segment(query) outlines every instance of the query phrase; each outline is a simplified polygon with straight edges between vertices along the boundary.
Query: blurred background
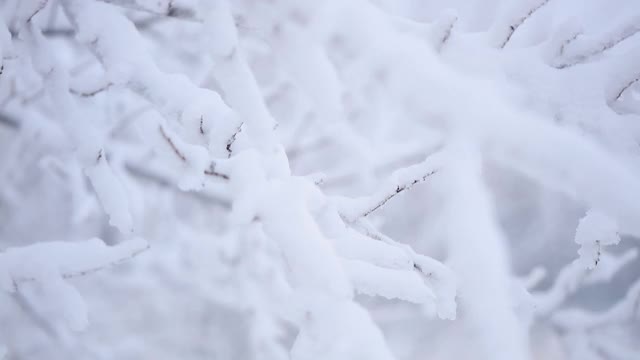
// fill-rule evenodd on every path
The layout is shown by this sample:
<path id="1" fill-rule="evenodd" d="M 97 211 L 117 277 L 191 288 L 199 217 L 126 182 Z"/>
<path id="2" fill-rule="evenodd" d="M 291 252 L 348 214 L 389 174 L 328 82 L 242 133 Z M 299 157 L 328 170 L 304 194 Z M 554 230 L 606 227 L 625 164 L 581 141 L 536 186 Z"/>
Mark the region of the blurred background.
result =
<path id="1" fill-rule="evenodd" d="M 6 359 L 267 359 L 279 357 L 265 348 L 264 333 L 273 337 L 271 344 L 286 353 L 298 333 L 294 325 L 269 313 L 260 304 L 274 275 L 285 272 L 274 242 L 238 232 L 229 217 L 232 197 L 225 185 L 210 183 L 201 191 L 180 191 L 176 185 L 178 175 L 150 147 L 140 124 L 161 115 L 144 99 L 119 85 L 94 90 L 86 85 L 104 76 L 104 70 L 93 54 L 79 42 L 58 0 L 48 0 L 33 21 L 39 25 L 56 56 L 69 69 L 82 122 L 102 130 L 111 166 L 129 196 L 136 236 L 148 239 L 151 248 L 128 262 L 88 275 L 68 280 L 85 299 L 90 326 L 80 333 L 69 329 L 36 283 L 17 293 L 0 293 L 0 343 L 6 347 Z M 458 73 L 492 83 L 497 93 L 530 113 L 591 138 L 634 171 L 638 170 L 639 109 L 640 3 L 629 0 L 509 1 L 371 0 L 367 4 L 387 14 L 392 28 L 425 44 L 437 58 Z M 421 161 L 441 145 L 447 135 L 446 118 L 430 117 L 392 96 L 395 86 L 414 86 L 410 83 L 393 85 L 394 64 L 374 55 L 392 53 L 395 45 L 372 39 L 379 49 L 361 49 L 338 36 L 350 30 L 344 23 L 366 21 L 355 1 L 345 18 L 335 19 L 306 2 L 242 0 L 230 1 L 243 49 L 271 114 L 278 121 L 277 134 L 284 147 L 294 175 L 323 174 L 320 188 L 329 195 L 353 197 L 372 193 L 393 171 Z M 0 250 L 48 241 L 76 242 L 97 236 L 112 246 L 130 238 L 111 226 L 57 118 L 56 103 L 47 96 L 17 29 L 19 0 L 0 0 L 0 14 L 9 32 L 13 53 L 3 52 L 3 70 L 0 79 Z M 533 297 L 554 287 L 561 273 L 578 257 L 575 231 L 588 206 L 497 162 L 485 160 L 481 171 L 505 239 L 514 282 L 525 279 L 537 268 L 547 273 L 530 287 Z M 106 1 L 134 23 L 161 71 L 183 74 L 196 85 L 220 91 L 214 76 L 215 66 L 205 51 L 211 40 L 204 35 L 197 13 L 169 13 L 166 2 Z M 464 308 L 455 321 L 432 319 L 414 304 L 359 295 L 357 301 L 367 307 L 397 359 L 474 359 L 475 347 L 465 345 L 482 330 L 466 326 Z M 640 359 L 637 299 L 629 312 L 591 328 L 571 329 L 557 324 L 551 314 L 533 318 L 528 329 L 532 359 Z M 447 263 L 449 253 L 440 227 L 442 200 L 437 181 L 420 184 L 386 204 L 370 218 L 382 232 L 422 253 Z M 273 28 L 290 23 L 322 50 L 334 65 L 341 87 L 336 95 L 343 107 L 335 113 L 298 84 L 294 65 L 278 53 Z M 640 277 L 640 260 L 632 258 L 605 282 L 578 284 L 557 308 L 604 313 L 624 298 Z M 612 101 L 607 96 L 608 80 L 624 73 L 631 85 Z M 606 248 L 610 254 L 621 255 L 638 248 L 638 240 L 624 235 L 619 245 Z M 427 105 L 429 92 L 439 92 L 438 82 L 407 90 Z M 504 46 L 499 42 L 501 27 L 516 25 Z M 180 6 L 198 6 L 179 1 Z"/>

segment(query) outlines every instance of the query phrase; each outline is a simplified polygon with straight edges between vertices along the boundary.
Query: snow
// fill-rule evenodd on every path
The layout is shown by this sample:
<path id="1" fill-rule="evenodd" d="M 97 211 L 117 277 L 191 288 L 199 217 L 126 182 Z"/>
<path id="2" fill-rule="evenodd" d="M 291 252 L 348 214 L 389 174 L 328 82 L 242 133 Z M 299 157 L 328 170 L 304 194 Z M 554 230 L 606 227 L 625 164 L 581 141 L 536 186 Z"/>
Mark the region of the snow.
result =
<path id="1" fill-rule="evenodd" d="M 79 292 L 64 279 L 88 274 L 128 259 L 147 249 L 148 243 L 141 239 L 134 239 L 108 248 L 101 239 L 93 238 L 86 241 L 74 243 L 64 242 L 43 242 L 23 247 L 8 248 L 0 254 L 0 287 L 7 292 L 22 291 L 22 287 L 32 282 L 37 282 L 47 299 L 47 307 L 53 308 L 60 312 L 72 329 L 77 330 L 85 329 L 88 324 L 87 308 Z"/>
<path id="2" fill-rule="evenodd" d="M 434 303 L 436 296 L 430 289 L 425 286 L 423 281 L 417 273 L 410 270 L 403 270 L 387 269 L 372 265 L 364 261 L 354 260 L 345 260 L 343 264 L 357 293 L 373 296 L 381 296 L 388 299 L 399 299 L 419 304 L 423 304 Z"/>
<path id="3" fill-rule="evenodd" d="M 576 230 L 575 242 L 581 246 L 578 252 L 582 264 L 589 269 L 594 269 L 600 261 L 600 257 L 604 247 L 620 243 L 620 238 L 617 232 L 617 224 L 605 215 L 595 210 L 590 210 L 580 221 Z"/>
<path id="4" fill-rule="evenodd" d="M 638 110 L 638 15 L 633 0 L 414 1 L 366 0 L 311 2 L 289 1 L 11 0 L 0 3 L 0 246 L 0 323 L 0 356 L 66 358 L 379 359 L 536 359 L 547 345 L 538 336 L 541 331 L 566 359 L 634 358 L 639 349 L 627 342 L 637 331 L 628 322 L 636 313 L 640 286 L 631 273 L 638 263 L 640 168 Z M 91 273 L 129 259 L 131 266 L 94 277 Z M 155 244 L 148 256 L 132 258 L 149 246 L 139 235 Z M 578 258 L 568 263 L 578 244 Z"/>
<path id="5" fill-rule="evenodd" d="M 352 302 L 319 298 L 310 306 L 314 311 L 308 315 L 302 326 L 296 342 L 291 351 L 291 359 L 296 360 L 309 360 L 321 358 L 329 360 L 348 359 L 390 360 L 395 358 L 385 346 L 381 332 L 373 326 L 362 326 L 371 324 L 372 320 L 366 311 Z"/>
<path id="6" fill-rule="evenodd" d="M 123 232 L 131 233 L 134 231 L 133 222 L 131 215 L 127 210 L 128 206 L 128 197 L 122 186 L 113 186 L 113 184 L 118 184 L 118 180 L 113 173 L 108 164 L 102 151 L 100 151 L 95 165 L 86 168 L 85 173 L 89 179 L 106 213 L 110 219 L 110 224 L 116 227 Z"/>

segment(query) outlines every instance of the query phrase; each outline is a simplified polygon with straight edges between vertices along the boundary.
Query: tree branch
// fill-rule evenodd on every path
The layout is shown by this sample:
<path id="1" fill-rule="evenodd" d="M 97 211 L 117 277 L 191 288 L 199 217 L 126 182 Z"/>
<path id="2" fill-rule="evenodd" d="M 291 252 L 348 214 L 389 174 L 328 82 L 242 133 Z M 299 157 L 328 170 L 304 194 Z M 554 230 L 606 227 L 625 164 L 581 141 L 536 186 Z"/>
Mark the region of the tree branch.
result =
<path id="1" fill-rule="evenodd" d="M 580 43 L 582 50 L 577 52 L 573 55 L 571 55 L 564 61 L 560 61 L 555 67 L 558 69 L 565 69 L 580 64 L 584 63 L 605 52 L 614 48 L 619 44 L 640 32 L 640 26 L 638 23 L 638 18 L 635 18 L 630 21 L 630 24 L 625 24 L 611 31 L 603 36 L 604 39 L 592 38 L 584 38 L 585 40 L 581 42 L 577 40 L 579 33 L 563 45 L 561 55 L 567 53 L 573 45 Z"/>
<path id="2" fill-rule="evenodd" d="M 509 30 L 506 37 L 500 46 L 501 49 L 504 49 L 507 44 L 511 39 L 514 34 L 521 25 L 542 7 L 549 3 L 550 0 L 544 0 L 529 10 L 526 15 L 525 15 L 509 25 Z"/>
<path id="3" fill-rule="evenodd" d="M 175 184 L 165 176 L 138 164 L 126 161 L 124 162 L 124 170 L 131 176 L 139 180 L 149 182 L 164 188 L 169 188 L 176 189 Z M 202 192 L 187 192 L 179 191 L 180 194 L 191 197 L 206 204 L 209 204 L 221 207 L 225 209 L 231 209 L 231 203 L 227 200 L 221 197 Z M 4 113 L 0 112 L 0 125 L 13 130 L 19 130 L 20 126 L 19 122 Z M 225 174 L 218 173 L 221 178 L 228 180 L 228 176 Z M 204 174 L 215 176 L 219 175 L 207 174 L 208 170 Z"/>
<path id="4" fill-rule="evenodd" d="M 376 211 L 382 207 L 389 201 L 398 195 L 410 189 L 415 185 L 425 181 L 433 175 L 436 174 L 441 166 L 441 160 L 439 154 L 434 154 L 422 162 L 396 171 L 383 187 L 372 195 L 354 199 L 341 199 L 338 204 L 340 208 L 340 212 L 348 223 L 351 223 L 362 217 L 365 217 Z"/>
<path id="5" fill-rule="evenodd" d="M 629 89 L 632 86 L 639 81 L 640 81 L 640 76 L 639 76 L 630 81 L 624 86 L 620 89 L 615 98 L 615 101 L 617 101 L 621 98 L 625 91 Z"/>
<path id="6" fill-rule="evenodd" d="M 156 7 L 149 7 L 148 4 L 144 4 L 138 0 L 100 0 L 100 1 L 132 10 L 139 11 L 161 16 L 198 22 L 202 22 L 202 19 L 197 18 L 194 9 L 175 6 L 174 1 L 172 0 L 165 0 L 157 1 Z"/>
<path id="7" fill-rule="evenodd" d="M 390 200 L 402 192 L 411 189 L 415 185 L 419 183 L 427 180 L 427 178 L 437 173 L 437 170 L 433 170 L 419 178 L 412 180 L 411 182 L 396 186 L 396 188 L 393 192 L 389 192 L 386 196 L 379 201 L 371 208 L 366 211 L 361 215 L 365 217 L 377 210 L 386 204 Z"/>

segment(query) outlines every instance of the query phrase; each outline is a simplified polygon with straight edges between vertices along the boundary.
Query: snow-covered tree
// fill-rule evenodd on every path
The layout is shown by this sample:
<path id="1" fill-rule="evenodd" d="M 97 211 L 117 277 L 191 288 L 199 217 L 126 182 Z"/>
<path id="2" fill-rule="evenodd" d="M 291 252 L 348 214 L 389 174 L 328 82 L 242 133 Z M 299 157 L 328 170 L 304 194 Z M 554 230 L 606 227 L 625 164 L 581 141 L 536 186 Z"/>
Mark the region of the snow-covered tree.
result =
<path id="1" fill-rule="evenodd" d="M 640 5 L 633 0 L 452 0 L 326 0 L 0 0 L 0 359 L 291 359 L 295 360 L 488 359 L 634 359 L 638 357 L 640 290 L 636 242 L 640 235 L 640 67 Z"/>

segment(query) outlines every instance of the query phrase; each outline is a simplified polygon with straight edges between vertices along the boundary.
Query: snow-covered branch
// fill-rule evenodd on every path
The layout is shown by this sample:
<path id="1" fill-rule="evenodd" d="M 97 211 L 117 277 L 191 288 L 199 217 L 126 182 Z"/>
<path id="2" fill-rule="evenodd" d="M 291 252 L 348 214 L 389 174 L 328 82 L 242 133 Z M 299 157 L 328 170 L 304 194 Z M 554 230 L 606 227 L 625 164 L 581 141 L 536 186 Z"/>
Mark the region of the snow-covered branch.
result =
<path id="1" fill-rule="evenodd" d="M 500 22 L 508 21 L 505 23 L 501 23 L 497 24 L 494 30 L 497 41 L 500 49 L 504 49 L 518 29 L 531 17 L 544 6 L 548 4 L 551 0 L 529 0 L 524 1 L 524 5 L 520 3 L 514 3 L 510 11 Z"/>
<path id="2" fill-rule="evenodd" d="M 559 58 L 555 61 L 555 67 L 559 69 L 565 69 L 576 65 L 585 63 L 612 49 L 628 39 L 636 35 L 640 30 L 640 19 L 637 15 L 628 18 L 623 22 L 615 25 L 616 26 L 602 34 L 588 36 L 584 35 L 577 35 L 569 42 L 564 46 Z"/>
<path id="3" fill-rule="evenodd" d="M 430 156 L 422 162 L 399 170 L 393 173 L 383 186 L 373 194 L 365 197 L 354 199 L 339 199 L 340 212 L 347 222 L 353 222 L 361 217 L 365 217 L 382 207 L 390 200 L 396 196 L 410 189 L 417 184 L 426 181 L 432 176 L 436 174 L 441 166 L 443 166 L 442 159 L 443 155 L 437 153 Z"/>
<path id="4" fill-rule="evenodd" d="M 195 9 L 189 6 L 189 3 L 184 1 L 168 0 L 153 1 L 145 0 L 99 0 L 107 3 L 138 11 L 147 12 L 156 15 L 195 21 L 199 21 L 196 16 Z"/>
<path id="5" fill-rule="evenodd" d="M 148 248 L 147 242 L 141 239 L 135 239 L 113 246 L 106 246 L 102 240 L 94 238 L 86 241 L 72 243 L 68 242 L 42 242 L 23 247 L 10 248 L 0 253 L 0 288 L 8 292 L 21 291 L 22 287 L 31 282 L 37 283 L 48 298 L 48 301 L 58 307 L 70 326 L 75 329 L 83 329 L 88 323 L 86 306 L 75 288 L 69 284 L 63 279 L 86 275 L 117 264 L 132 258 Z"/>

